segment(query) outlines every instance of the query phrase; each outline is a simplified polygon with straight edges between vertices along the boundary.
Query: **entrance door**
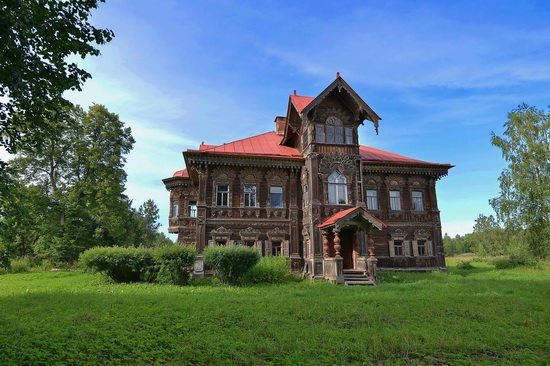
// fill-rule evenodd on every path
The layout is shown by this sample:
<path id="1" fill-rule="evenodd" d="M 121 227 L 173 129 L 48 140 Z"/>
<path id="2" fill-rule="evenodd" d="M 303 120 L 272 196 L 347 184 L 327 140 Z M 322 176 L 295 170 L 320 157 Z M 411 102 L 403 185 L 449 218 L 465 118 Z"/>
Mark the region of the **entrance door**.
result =
<path id="1" fill-rule="evenodd" d="M 354 269 L 353 252 L 353 241 L 354 237 L 353 232 L 354 231 L 345 229 L 340 232 L 339 236 L 341 240 L 341 245 L 340 254 L 343 259 L 343 269 Z"/>

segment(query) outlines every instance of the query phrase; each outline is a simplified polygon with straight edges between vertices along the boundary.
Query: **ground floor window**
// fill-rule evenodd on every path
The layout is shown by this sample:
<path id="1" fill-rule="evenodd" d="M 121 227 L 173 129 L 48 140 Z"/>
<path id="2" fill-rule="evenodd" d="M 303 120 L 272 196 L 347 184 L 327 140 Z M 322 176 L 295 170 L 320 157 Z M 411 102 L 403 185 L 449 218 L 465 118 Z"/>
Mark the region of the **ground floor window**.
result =
<path id="1" fill-rule="evenodd" d="M 403 241 L 398 240 L 394 240 L 396 241 L 393 241 L 394 255 L 397 256 L 402 256 L 403 254 Z"/>
<path id="2" fill-rule="evenodd" d="M 271 255 L 273 256 L 277 256 L 282 254 L 282 242 L 280 241 L 273 241 L 272 244 L 272 250 Z"/>

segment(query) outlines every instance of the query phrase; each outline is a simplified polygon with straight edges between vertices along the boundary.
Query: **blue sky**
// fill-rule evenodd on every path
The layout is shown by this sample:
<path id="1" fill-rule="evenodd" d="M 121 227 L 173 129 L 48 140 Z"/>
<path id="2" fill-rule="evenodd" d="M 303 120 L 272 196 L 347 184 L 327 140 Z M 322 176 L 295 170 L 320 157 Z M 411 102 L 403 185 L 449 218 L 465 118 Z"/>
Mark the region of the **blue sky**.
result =
<path id="1" fill-rule="evenodd" d="M 84 106 L 94 103 L 104 104 L 130 126 L 137 141 L 127 163 L 127 193 L 137 206 L 150 197 L 160 206 L 162 228 L 166 231 L 169 197 L 161 181 L 183 167 L 182 151 L 200 144 L 219 144 L 274 130 L 274 116 L 285 115 L 289 96 L 295 88 L 299 95 L 315 96 L 333 81 L 337 71 L 382 118 L 379 136 L 368 123 L 360 129 L 360 143 L 423 160 L 457 165 L 437 185 L 443 231 L 452 235 L 470 232 L 478 215 L 494 213 L 487 201 L 498 194 L 498 176 L 505 165 L 498 150 L 490 144 L 491 130 L 500 135 L 508 112 L 523 102 L 543 108 L 550 102 L 550 3 L 542 1 L 184 1 L 106 0 L 93 15 L 93 24 L 115 31 L 115 40 L 101 48 L 102 56 L 81 61 L 81 65 L 93 74 L 81 93 L 69 95 L 70 99 Z"/>

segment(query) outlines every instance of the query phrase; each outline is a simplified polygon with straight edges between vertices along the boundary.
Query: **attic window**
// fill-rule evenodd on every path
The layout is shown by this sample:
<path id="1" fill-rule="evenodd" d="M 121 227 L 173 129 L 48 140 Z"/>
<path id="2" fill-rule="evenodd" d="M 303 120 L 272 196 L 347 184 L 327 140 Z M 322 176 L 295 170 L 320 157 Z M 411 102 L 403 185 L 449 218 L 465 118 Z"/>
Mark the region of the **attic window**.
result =
<path id="1" fill-rule="evenodd" d="M 352 128 L 348 127 L 343 127 L 343 123 L 338 117 L 331 116 L 326 119 L 326 124 L 319 124 L 319 123 L 315 125 L 316 133 L 316 143 L 339 144 L 353 144 L 353 132 Z"/>

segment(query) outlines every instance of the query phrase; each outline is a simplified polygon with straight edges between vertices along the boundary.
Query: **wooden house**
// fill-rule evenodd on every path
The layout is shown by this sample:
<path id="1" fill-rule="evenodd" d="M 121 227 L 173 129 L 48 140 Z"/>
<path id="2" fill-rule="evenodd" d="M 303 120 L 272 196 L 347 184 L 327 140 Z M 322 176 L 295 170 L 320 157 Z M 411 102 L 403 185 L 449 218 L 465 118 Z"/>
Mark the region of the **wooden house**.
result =
<path id="1" fill-rule="evenodd" d="M 201 254 L 205 247 L 219 245 L 244 245 L 256 247 L 264 256 L 279 255 L 288 256 L 291 272 L 304 274 L 313 279 L 325 279 L 337 283 L 351 282 L 351 273 L 375 281 L 375 267 L 412 270 L 445 269 L 440 218 L 436 194 L 436 181 L 447 174 L 452 165 L 426 162 L 361 145 L 358 138 L 358 129 L 365 124 L 374 126 L 373 131 L 378 132 L 380 118 L 338 74 L 336 79 L 316 97 L 299 96 L 295 93 L 289 97 L 286 116 L 275 117 L 275 131 L 220 145 L 201 144 L 197 149 L 188 149 L 183 152 L 186 169 L 179 170 L 163 181 L 170 194 L 169 232 L 178 234 L 178 242 L 196 245 L 198 255 L 195 270 L 200 273 L 203 269 Z"/>

